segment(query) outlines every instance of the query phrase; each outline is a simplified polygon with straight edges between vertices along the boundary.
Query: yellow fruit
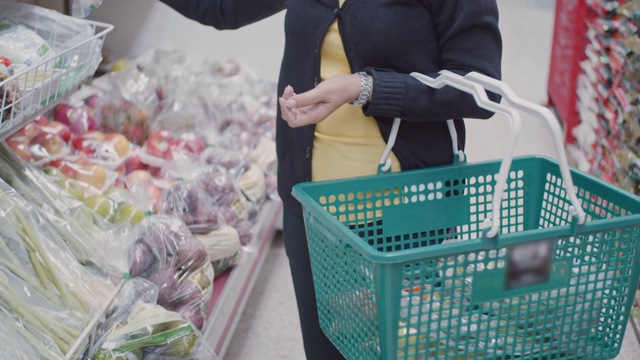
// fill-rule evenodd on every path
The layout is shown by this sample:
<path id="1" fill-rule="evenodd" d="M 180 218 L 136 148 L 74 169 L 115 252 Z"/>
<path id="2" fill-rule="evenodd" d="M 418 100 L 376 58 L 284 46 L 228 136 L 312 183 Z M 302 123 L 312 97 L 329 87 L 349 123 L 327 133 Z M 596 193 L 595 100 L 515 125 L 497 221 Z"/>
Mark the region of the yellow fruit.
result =
<path id="1" fill-rule="evenodd" d="M 116 72 L 121 70 L 129 66 L 130 65 L 128 61 L 126 60 L 118 60 L 112 65 L 111 70 L 112 72 Z"/>
<path id="2" fill-rule="evenodd" d="M 145 216 L 144 212 L 143 212 L 132 204 L 125 201 L 121 201 L 118 205 L 113 218 L 113 222 L 115 223 L 127 221 L 133 226 L 143 219 Z"/>
<path id="3" fill-rule="evenodd" d="M 116 208 L 115 202 L 108 197 L 101 194 L 91 195 L 85 198 L 83 201 L 86 205 L 107 220 L 112 221 L 115 214 Z"/>
<path id="4" fill-rule="evenodd" d="M 56 184 L 62 188 L 81 201 L 84 199 L 84 188 L 81 184 L 76 181 L 72 179 L 65 178 L 57 181 L 56 180 Z"/>

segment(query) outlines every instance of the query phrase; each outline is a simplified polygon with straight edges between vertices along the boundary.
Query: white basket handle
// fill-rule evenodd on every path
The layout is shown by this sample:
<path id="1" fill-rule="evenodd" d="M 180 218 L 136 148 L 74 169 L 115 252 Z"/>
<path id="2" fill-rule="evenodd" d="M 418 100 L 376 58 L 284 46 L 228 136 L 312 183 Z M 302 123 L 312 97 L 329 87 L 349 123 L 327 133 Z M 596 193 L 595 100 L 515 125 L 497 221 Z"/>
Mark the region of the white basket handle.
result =
<path id="1" fill-rule="evenodd" d="M 577 216 L 579 224 L 584 224 L 586 220 L 586 215 L 576 195 L 575 190 L 569 168 L 565 151 L 562 140 L 562 134 L 559 123 L 557 119 L 550 110 L 544 107 L 524 100 L 517 96 L 509 86 L 503 82 L 475 72 L 469 72 L 464 78 L 481 85 L 488 90 L 501 95 L 504 98 L 508 100 L 512 107 L 516 109 L 537 117 L 543 118 L 547 124 L 554 137 L 554 143 L 565 188 L 572 205 L 569 209 L 569 214 Z"/>
<path id="2" fill-rule="evenodd" d="M 507 181 L 513 158 L 513 154 L 518 141 L 521 127 L 521 121 L 520 114 L 516 111 L 508 107 L 495 102 L 489 99 L 484 88 L 480 85 L 450 71 L 444 70 L 439 72 L 439 76 L 435 79 L 420 73 L 411 73 L 411 75 L 423 83 L 429 86 L 437 89 L 447 86 L 451 86 L 457 89 L 471 94 L 479 107 L 497 113 L 505 115 L 510 121 L 509 137 L 506 152 L 500 166 L 496 181 L 492 202 L 492 217 L 484 220 L 484 229 L 489 228 L 484 235 L 488 238 L 493 238 L 498 234 L 500 226 L 500 211 L 502 198 Z"/>
<path id="3" fill-rule="evenodd" d="M 484 220 L 484 228 L 487 229 L 485 236 L 491 239 L 498 234 L 500 225 L 500 211 L 501 201 L 510 169 L 521 126 L 520 114 L 513 109 L 492 101 L 487 97 L 485 89 L 481 85 L 465 79 L 461 76 L 448 71 L 441 71 L 436 79 L 419 73 L 411 73 L 410 75 L 428 86 L 438 89 L 448 85 L 468 93 L 472 94 L 478 106 L 487 110 L 505 115 L 510 121 L 510 128 L 507 149 L 497 177 L 492 203 L 492 217 Z M 388 157 L 395 140 L 400 122 L 400 118 L 395 118 L 386 148 L 380 162 L 382 171 L 390 169 L 390 161 Z M 458 150 L 457 135 L 453 120 L 448 120 L 448 126 L 452 141 L 454 155 L 458 154 L 460 161 L 464 161 L 464 154 Z"/>

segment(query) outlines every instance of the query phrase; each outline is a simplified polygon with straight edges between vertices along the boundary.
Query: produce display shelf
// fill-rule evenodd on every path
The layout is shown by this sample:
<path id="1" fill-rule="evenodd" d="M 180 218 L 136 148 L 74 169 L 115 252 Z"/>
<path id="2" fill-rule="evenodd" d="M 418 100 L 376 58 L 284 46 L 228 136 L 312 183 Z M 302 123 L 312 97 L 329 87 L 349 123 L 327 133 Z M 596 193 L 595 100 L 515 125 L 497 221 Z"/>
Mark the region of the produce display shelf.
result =
<path id="1" fill-rule="evenodd" d="M 254 235 L 248 249 L 244 251 L 234 267 L 216 276 L 214 283 L 214 289 L 209 307 L 210 311 L 203 332 L 205 339 L 221 360 L 223 358 L 254 285 L 276 233 L 279 216 L 282 209 L 281 201 L 267 201 L 260 210 L 258 219 L 254 227 Z"/>
<path id="2" fill-rule="evenodd" d="M 75 90 L 84 82 L 93 76 L 102 59 L 102 49 L 106 35 L 113 30 L 113 25 L 82 19 L 58 15 L 67 21 L 84 25 L 91 28 L 93 34 L 57 52 L 56 56 L 36 64 L 16 69 L 14 74 L 4 79 L 0 78 L 0 141 L 2 141 L 33 119 L 52 108 L 59 100 Z M 47 21 L 33 21 L 34 25 L 42 23 L 42 29 L 35 28 L 35 32 L 44 32 L 56 34 L 59 30 L 54 27 L 60 27 L 68 31 L 63 23 Z M 79 36 L 83 34 L 71 34 Z"/>

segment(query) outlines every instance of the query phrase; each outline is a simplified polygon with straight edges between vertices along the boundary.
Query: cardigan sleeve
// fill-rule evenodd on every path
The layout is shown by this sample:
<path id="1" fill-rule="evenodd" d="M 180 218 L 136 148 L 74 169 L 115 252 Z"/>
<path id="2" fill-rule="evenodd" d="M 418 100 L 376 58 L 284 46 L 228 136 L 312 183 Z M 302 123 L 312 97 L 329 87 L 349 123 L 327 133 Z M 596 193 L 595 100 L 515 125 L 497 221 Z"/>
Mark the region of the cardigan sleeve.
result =
<path id="1" fill-rule="evenodd" d="M 474 71 L 497 79 L 501 78 L 502 41 L 498 25 L 498 11 L 496 0 L 424 0 L 426 8 L 430 11 L 438 37 L 442 70 L 448 70 L 462 75 Z M 389 69 L 366 68 L 365 70 L 375 79 L 371 101 L 364 109 L 366 115 L 373 116 L 400 117 L 404 120 L 415 121 L 437 121 L 464 118 L 490 118 L 492 113 L 478 107 L 472 96 L 449 86 L 436 90 L 423 84 L 408 74 L 399 73 Z M 499 95 L 487 93 L 492 100 L 499 101 Z M 437 72 L 424 75 L 437 77 Z"/>
<path id="2" fill-rule="evenodd" d="M 217 29 L 221 30 L 226 29 L 236 29 L 263 19 L 275 14 L 284 9 L 284 0 L 161 0 L 161 1 L 186 17 L 205 25 L 212 26 Z"/>

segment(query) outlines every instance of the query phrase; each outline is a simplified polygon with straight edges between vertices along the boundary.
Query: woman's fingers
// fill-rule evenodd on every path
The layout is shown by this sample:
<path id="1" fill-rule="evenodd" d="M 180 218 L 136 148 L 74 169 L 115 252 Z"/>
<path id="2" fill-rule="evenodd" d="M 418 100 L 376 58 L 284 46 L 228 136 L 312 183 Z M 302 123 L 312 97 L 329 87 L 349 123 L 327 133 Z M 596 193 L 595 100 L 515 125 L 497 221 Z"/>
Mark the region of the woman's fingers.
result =
<path id="1" fill-rule="evenodd" d="M 288 122 L 291 127 L 298 127 L 318 123 L 322 121 L 338 108 L 351 100 L 356 98 L 359 91 L 359 76 L 355 75 L 338 75 L 322 82 L 315 88 L 300 94 L 296 94 L 291 86 L 287 86 L 279 100 L 281 110 L 282 118 Z"/>

